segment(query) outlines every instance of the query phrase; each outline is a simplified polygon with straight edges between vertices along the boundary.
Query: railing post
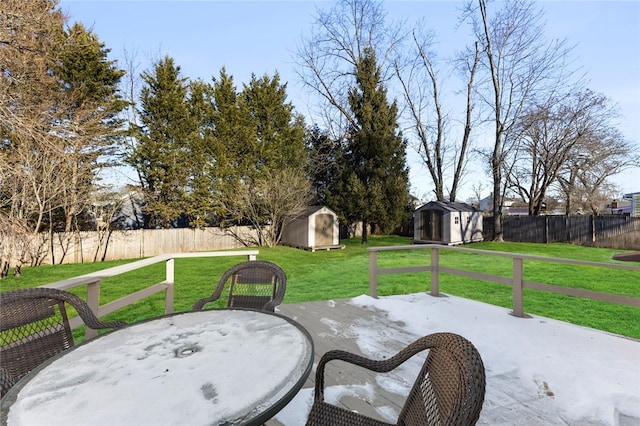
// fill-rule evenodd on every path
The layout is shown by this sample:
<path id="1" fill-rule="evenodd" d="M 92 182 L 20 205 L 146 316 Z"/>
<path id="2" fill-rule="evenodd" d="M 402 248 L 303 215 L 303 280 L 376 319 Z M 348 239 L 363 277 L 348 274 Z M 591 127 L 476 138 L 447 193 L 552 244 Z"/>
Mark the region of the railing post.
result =
<path id="1" fill-rule="evenodd" d="M 369 295 L 374 298 L 377 298 L 377 251 L 370 251 L 369 256 Z"/>
<path id="2" fill-rule="evenodd" d="M 100 292 L 100 281 L 98 280 L 87 284 L 87 292 L 86 301 L 88 305 L 95 315 L 99 318 L 99 314 Z M 87 340 L 96 337 L 98 334 L 97 330 L 92 329 L 88 327 L 85 327 L 85 340 Z"/>
<path id="3" fill-rule="evenodd" d="M 523 306 L 523 259 L 519 257 L 513 257 L 513 280 L 512 284 L 513 288 L 513 315 L 517 317 L 524 317 Z"/>
<path id="4" fill-rule="evenodd" d="M 439 248 L 433 246 L 430 251 L 431 251 L 431 292 L 430 292 L 432 296 L 439 296 Z"/>
<path id="5" fill-rule="evenodd" d="M 174 309 L 174 258 L 169 258 L 166 262 L 166 274 L 165 281 L 167 285 L 165 296 L 165 313 L 168 314 L 173 313 Z"/>

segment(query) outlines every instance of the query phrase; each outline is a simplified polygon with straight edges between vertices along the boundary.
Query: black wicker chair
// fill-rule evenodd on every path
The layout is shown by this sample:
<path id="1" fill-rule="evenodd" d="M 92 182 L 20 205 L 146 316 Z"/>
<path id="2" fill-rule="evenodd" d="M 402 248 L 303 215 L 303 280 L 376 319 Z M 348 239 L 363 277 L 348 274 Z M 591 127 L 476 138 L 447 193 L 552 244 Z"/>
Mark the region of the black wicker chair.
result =
<path id="1" fill-rule="evenodd" d="M 361 414 L 324 402 L 324 373 L 327 362 L 334 360 L 340 360 L 380 373 L 389 372 L 419 352 L 429 350 L 427 357 L 399 415 L 396 425 L 456 425 L 465 426 L 475 424 L 479 417 L 485 394 L 485 371 L 480 355 L 471 342 L 461 336 L 451 333 L 436 333 L 420 338 L 391 358 L 378 361 L 365 358 L 348 352 L 335 350 L 325 353 L 317 366 L 314 401 L 307 422 L 308 426 L 320 425 L 341 426 L 388 425 L 393 424 L 370 418 Z"/>
<path id="2" fill-rule="evenodd" d="M 127 324 L 121 321 L 105 322 L 98 319 L 86 303 L 78 297 L 66 291 L 48 288 L 29 288 L 0 293 L 0 390 L 3 395 L 20 379 L 30 371 L 49 358 L 73 346 L 74 342 L 67 312 L 67 304 L 74 308 L 87 327 L 97 329 L 117 328 Z"/>
<path id="3" fill-rule="evenodd" d="M 204 309 L 205 304 L 218 300 L 222 294 L 225 287 L 228 283 L 229 289 L 227 307 L 237 307 L 258 309 L 273 312 L 278 305 L 282 303 L 286 287 L 286 274 L 278 265 L 265 261 L 248 261 L 236 265 L 228 269 L 220 279 L 214 292 L 210 297 L 201 299 L 193 305 L 192 310 Z"/>

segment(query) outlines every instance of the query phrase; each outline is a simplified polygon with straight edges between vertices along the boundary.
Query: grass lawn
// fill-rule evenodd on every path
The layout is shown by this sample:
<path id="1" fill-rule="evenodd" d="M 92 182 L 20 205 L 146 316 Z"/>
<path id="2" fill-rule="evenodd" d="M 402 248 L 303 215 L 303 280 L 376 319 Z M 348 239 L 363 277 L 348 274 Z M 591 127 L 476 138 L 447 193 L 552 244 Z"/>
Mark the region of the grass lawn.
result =
<path id="1" fill-rule="evenodd" d="M 368 293 L 368 246 L 410 245 L 410 238 L 394 236 L 371 236 L 367 245 L 362 245 L 359 239 L 341 240 L 346 249 L 312 252 L 286 247 L 261 247 L 258 259 L 275 262 L 285 270 L 288 279 L 284 304 L 323 300 L 350 298 Z M 619 305 L 525 289 L 524 312 L 556 319 L 640 339 L 640 308 Z M 640 298 L 640 272 L 531 261 L 524 261 L 525 280 L 585 289 Z M 195 301 L 211 293 L 218 279 L 226 269 L 242 259 L 237 257 L 175 259 L 175 311 L 188 310 Z M 607 263 L 632 264 L 612 260 L 612 256 L 622 251 L 561 244 L 503 243 L 483 242 L 465 246 L 478 249 L 522 253 L 559 258 L 576 259 Z M 23 269 L 23 276 L 19 278 L 11 276 L 0 281 L 1 291 L 42 285 L 132 261 L 127 261 L 47 266 Z M 440 289 L 443 293 L 464 297 L 508 308 L 512 307 L 512 292 L 509 286 L 445 274 L 441 274 Z M 164 280 L 164 262 L 101 281 L 101 304 Z M 440 259 L 441 265 L 510 277 L 512 265 L 509 258 L 443 250 Z M 379 276 L 378 291 L 380 296 L 430 291 L 430 273 L 408 274 Z M 107 317 L 132 322 L 162 314 L 164 310 L 164 294 L 160 293 L 117 312 Z M 428 250 L 377 253 L 379 267 L 387 267 L 429 265 L 430 259 Z M 72 291 L 84 298 L 84 287 Z"/>

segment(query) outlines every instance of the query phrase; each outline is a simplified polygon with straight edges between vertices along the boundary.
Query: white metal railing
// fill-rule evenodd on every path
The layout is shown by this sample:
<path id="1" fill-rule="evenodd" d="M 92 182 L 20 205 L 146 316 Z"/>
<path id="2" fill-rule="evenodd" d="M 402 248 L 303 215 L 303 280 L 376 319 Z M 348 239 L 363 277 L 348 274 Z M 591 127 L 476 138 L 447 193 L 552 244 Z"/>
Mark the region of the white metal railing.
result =
<path id="1" fill-rule="evenodd" d="M 100 318 L 126 306 L 165 290 L 165 313 L 172 313 L 174 308 L 174 259 L 180 258 L 235 256 L 247 256 L 249 261 L 255 260 L 260 250 L 243 250 L 241 251 L 220 251 L 185 253 L 173 253 L 160 255 L 126 264 L 94 272 L 65 280 L 43 285 L 43 287 L 65 290 L 86 285 L 87 289 L 86 301 L 95 314 Z M 100 286 L 101 280 L 138 269 L 160 262 L 165 262 L 165 280 L 147 287 L 134 293 L 100 306 Z M 70 318 L 70 328 L 76 328 L 84 324 L 79 317 Z M 97 336 L 97 331 L 86 327 L 85 338 L 88 339 Z"/>
<path id="2" fill-rule="evenodd" d="M 640 307 L 640 298 L 610 294 L 588 290 L 572 288 L 529 281 L 524 281 L 524 260 L 529 260 L 599 267 L 620 270 L 640 271 L 640 267 L 636 266 L 547 257 L 530 255 L 434 244 L 416 245 L 373 247 L 369 248 L 369 295 L 377 298 L 377 284 L 379 275 L 424 272 L 431 272 L 431 284 L 430 295 L 439 297 L 439 277 L 442 272 L 465 277 L 489 281 L 511 286 L 513 290 L 513 316 L 524 317 L 523 304 L 523 289 L 528 288 L 555 293 L 632 306 Z M 511 278 L 460 269 L 440 266 L 439 258 L 440 250 L 450 250 L 495 256 L 508 257 L 512 259 L 512 274 Z M 404 250 L 430 250 L 430 264 L 406 267 L 386 268 L 378 268 L 378 253 L 389 251 L 401 251 Z M 640 274 L 637 281 L 640 285 Z"/>

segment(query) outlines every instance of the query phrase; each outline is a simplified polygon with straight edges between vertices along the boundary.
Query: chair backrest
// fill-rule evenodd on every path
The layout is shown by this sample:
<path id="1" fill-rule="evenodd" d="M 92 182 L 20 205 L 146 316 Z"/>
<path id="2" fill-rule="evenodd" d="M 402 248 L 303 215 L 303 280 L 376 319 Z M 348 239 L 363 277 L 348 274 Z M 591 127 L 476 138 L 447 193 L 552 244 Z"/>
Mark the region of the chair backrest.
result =
<path id="1" fill-rule="evenodd" d="M 65 291 L 47 288 L 29 288 L 0 293 L 0 356 L 1 390 L 3 394 L 21 378 L 44 361 L 72 346 L 74 342 L 67 312 L 67 304 L 73 307 L 88 327 L 95 329 L 113 328 L 123 326 L 125 322 L 101 322 L 93 313 L 87 304 L 80 298 Z"/>
<path id="2" fill-rule="evenodd" d="M 275 264 L 267 261 L 248 261 L 232 266 L 222 275 L 212 296 L 200 300 L 194 304 L 193 309 L 202 309 L 205 304 L 218 299 L 222 293 L 224 288 L 228 285 L 229 291 L 227 306 L 265 310 L 273 312 L 276 306 L 282 303 L 286 288 L 286 275 L 282 268 Z"/>
<path id="3" fill-rule="evenodd" d="M 478 420 L 484 399 L 486 382 L 484 366 L 480 355 L 471 342 L 461 336 L 451 333 L 435 333 L 417 340 L 413 345 L 428 347 L 429 352 L 417 379 L 398 418 L 398 424 L 430 424 L 451 425 L 466 425 L 475 424 Z"/>

